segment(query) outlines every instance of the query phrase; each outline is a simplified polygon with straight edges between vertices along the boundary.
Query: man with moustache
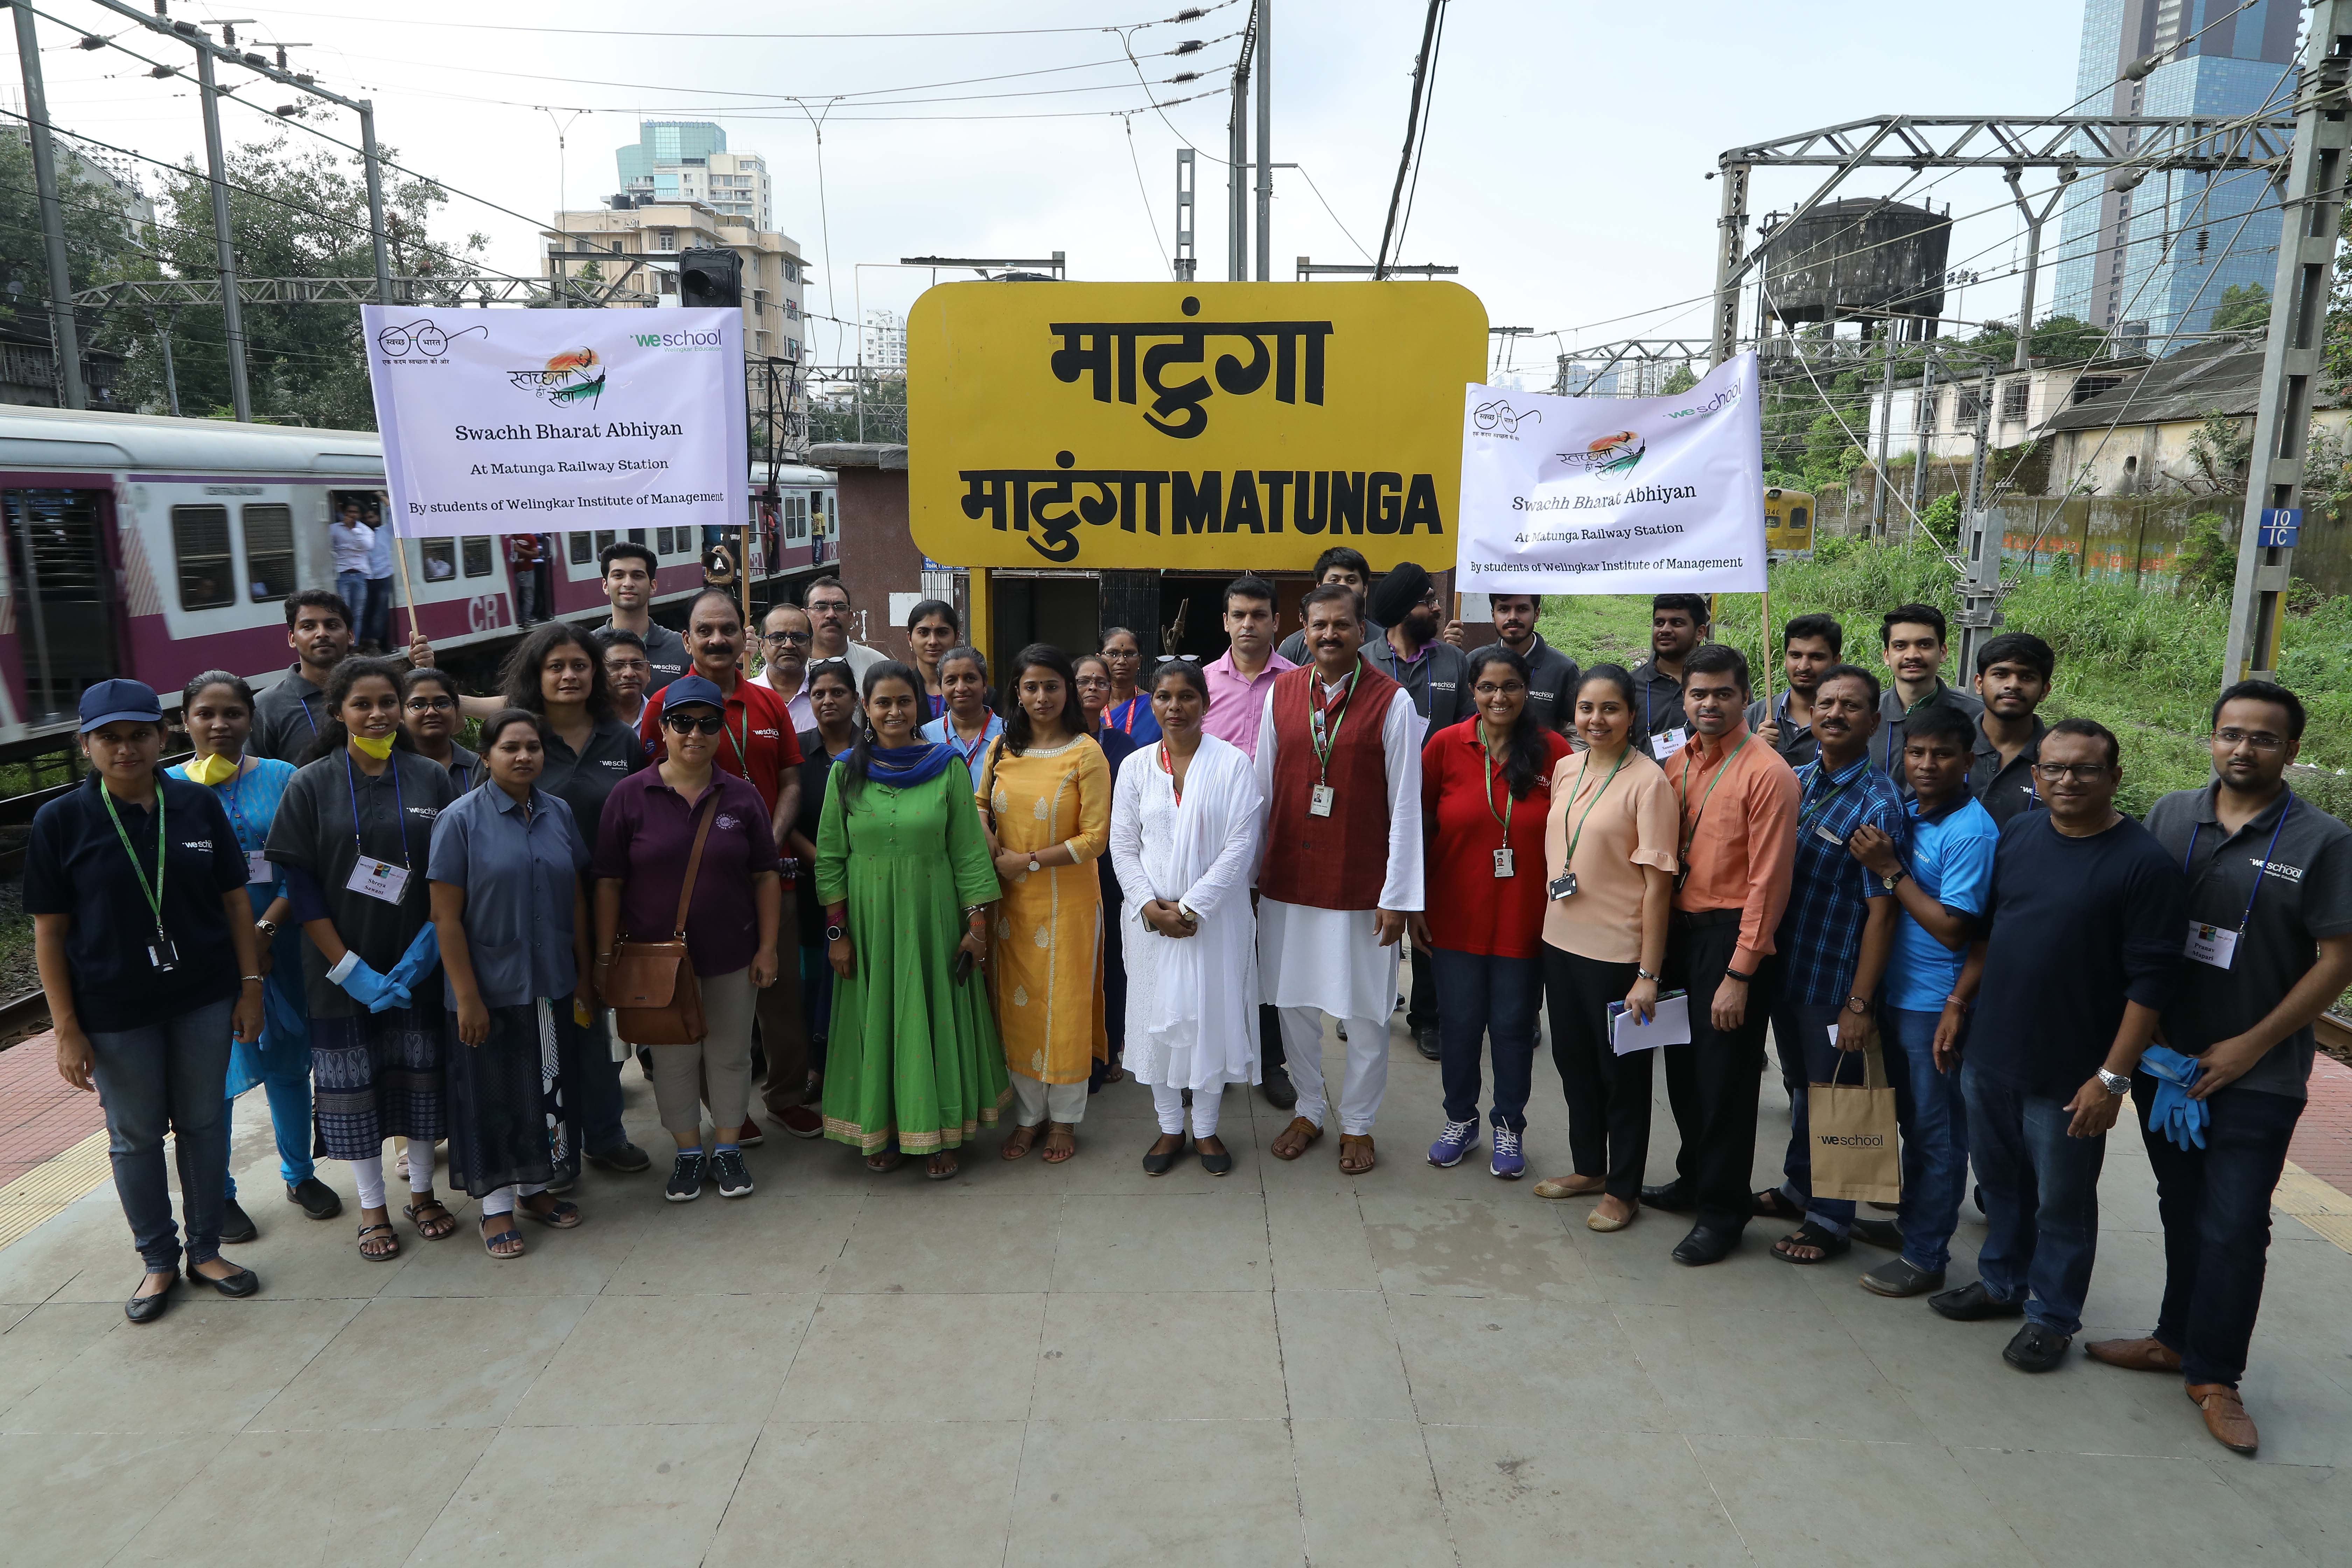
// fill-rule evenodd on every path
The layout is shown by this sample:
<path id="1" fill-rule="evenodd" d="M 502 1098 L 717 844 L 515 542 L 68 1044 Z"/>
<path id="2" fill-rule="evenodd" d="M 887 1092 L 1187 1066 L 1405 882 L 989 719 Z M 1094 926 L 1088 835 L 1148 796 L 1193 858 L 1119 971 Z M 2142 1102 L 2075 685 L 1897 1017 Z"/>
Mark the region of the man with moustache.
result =
<path id="1" fill-rule="evenodd" d="M 252 748 L 257 753 L 299 766 L 320 727 L 330 721 L 324 700 L 324 687 L 334 667 L 350 655 L 353 638 L 352 611 L 341 595 L 316 588 L 289 595 L 284 603 L 289 644 L 298 658 L 286 675 L 256 699 Z"/>
<path id="2" fill-rule="evenodd" d="M 1794 774 L 1774 752 L 1748 732 L 1743 715 L 1750 696 L 1746 659 L 1735 647 L 1709 644 L 1693 650 L 1682 667 L 1680 696 L 1695 736 L 1664 768 L 1681 809 L 1678 868 L 1664 975 L 1667 988 L 1688 994 L 1691 1042 L 1662 1047 L 1670 1102 L 1681 1137 L 1674 1181 L 1642 1190 L 1644 1205 L 1694 1216 L 1693 1227 L 1671 1256 L 1692 1268 L 1718 1262 L 1735 1248 L 1755 1206 L 1748 1178 L 1753 1164 L 1764 1032 L 1772 992 L 1775 936 L 1789 898 L 1801 790 Z"/>
<path id="3" fill-rule="evenodd" d="M 1938 673 L 1947 656 L 1947 621 L 1940 611 L 1930 605 L 1908 603 L 1885 614 L 1882 623 L 1882 657 L 1892 679 L 1881 700 L 1882 731 L 1873 751 L 1873 761 L 1902 784 L 1904 721 L 1906 715 L 1928 704 L 1954 706 L 1973 719 L 1982 712 L 1982 703 L 1969 692 L 1948 686 Z"/>
<path id="4" fill-rule="evenodd" d="M 1369 563 L 1360 552 L 1348 545 L 1332 545 L 1320 552 L 1313 566 L 1315 586 L 1339 585 L 1352 588 L 1368 604 L 1372 581 Z M 1303 626 L 1284 640 L 1277 649 L 1278 656 L 1294 668 L 1309 662 L 1307 634 Z M 1382 637 L 1385 628 L 1367 617 L 1361 623 L 1360 641 L 1368 645 Z"/>
<path id="5" fill-rule="evenodd" d="M 1654 597 L 1652 617 L 1652 658 L 1631 671 L 1639 694 L 1641 741 L 1650 757 L 1663 764 L 1676 754 L 1690 739 L 1690 723 L 1685 711 L 1683 680 L 1687 659 L 1704 640 L 1711 619 L 1706 597 L 1692 594 L 1663 594 Z"/>
<path id="6" fill-rule="evenodd" d="M 635 731 L 639 728 L 645 710 L 645 700 L 650 671 L 643 640 L 634 633 L 605 627 L 590 634 L 600 649 L 616 718 Z"/>
<path id="7" fill-rule="evenodd" d="M 803 732 L 815 728 L 815 718 L 803 688 L 803 677 L 808 664 L 813 635 L 811 617 L 800 607 L 785 604 L 770 609 L 762 620 L 763 668 L 759 680 L 784 700 L 795 732 Z"/>
<path id="8" fill-rule="evenodd" d="M 1783 689 L 1775 713 L 1767 714 L 1761 697 L 1750 704 L 1745 718 L 1752 732 L 1780 753 L 1793 770 L 1815 759 L 1819 749 L 1812 733 L 1811 715 L 1814 693 L 1824 671 L 1842 661 L 1843 627 L 1832 616 L 1818 614 L 1796 616 L 1784 627 Z"/>

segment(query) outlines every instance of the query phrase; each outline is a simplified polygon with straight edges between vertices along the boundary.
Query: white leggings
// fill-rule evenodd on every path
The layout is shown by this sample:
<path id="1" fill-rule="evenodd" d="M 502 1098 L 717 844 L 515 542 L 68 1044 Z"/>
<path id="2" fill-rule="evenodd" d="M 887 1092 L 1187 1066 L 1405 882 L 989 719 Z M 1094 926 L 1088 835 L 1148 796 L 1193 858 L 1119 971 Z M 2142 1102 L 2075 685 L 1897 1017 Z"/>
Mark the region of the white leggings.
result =
<path id="1" fill-rule="evenodd" d="M 383 1162 L 381 1154 L 365 1159 L 348 1162 L 354 1177 L 360 1206 L 363 1209 L 383 1209 L 385 1205 L 385 1184 Z M 412 1195 L 432 1192 L 435 1164 L 426 1147 L 426 1157 L 410 1159 L 408 1179 Z"/>
<path id="2" fill-rule="evenodd" d="M 480 1211 L 484 1218 L 510 1214 L 516 1206 L 518 1197 L 534 1195 L 545 1190 L 545 1184 L 534 1183 L 514 1184 L 494 1190 L 480 1200 Z"/>
<path id="3" fill-rule="evenodd" d="M 1221 1113 L 1223 1085 L 1195 1089 L 1190 1110 L 1193 1135 L 1196 1139 L 1216 1136 Z M 1177 1087 L 1152 1085 L 1153 1103 L 1162 1134 L 1181 1134 L 1184 1132 L 1186 1110 L 1182 1099 L 1184 1090 Z"/>

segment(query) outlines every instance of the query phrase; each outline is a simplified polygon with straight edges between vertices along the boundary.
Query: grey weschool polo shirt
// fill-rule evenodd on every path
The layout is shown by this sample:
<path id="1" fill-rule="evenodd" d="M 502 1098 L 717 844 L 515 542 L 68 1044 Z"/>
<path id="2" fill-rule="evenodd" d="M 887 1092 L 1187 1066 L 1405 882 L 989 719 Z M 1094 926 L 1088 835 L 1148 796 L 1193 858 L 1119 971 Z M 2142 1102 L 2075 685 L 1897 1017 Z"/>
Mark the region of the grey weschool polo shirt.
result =
<path id="1" fill-rule="evenodd" d="M 1999 826 L 2016 816 L 2042 805 L 2032 772 L 2047 726 L 2036 716 L 2031 738 L 2016 757 L 2003 765 L 1999 750 L 1983 731 L 1980 715 L 1974 732 L 1972 759 L 1968 781 L 1969 790 Z"/>
<path id="2" fill-rule="evenodd" d="M 1817 760 L 1819 753 L 1818 742 L 1810 724 L 1796 724 L 1790 716 L 1790 693 L 1785 689 L 1777 694 L 1775 700 L 1776 712 L 1770 717 L 1780 727 L 1780 737 L 1776 751 L 1793 769 Z M 1746 723 L 1751 733 L 1759 731 L 1767 719 L 1765 700 L 1758 697 L 1746 710 Z"/>
<path id="3" fill-rule="evenodd" d="M 1654 739 L 1668 731 L 1682 731 L 1685 741 L 1689 738 L 1688 722 L 1683 704 L 1683 681 L 1658 669 L 1654 657 L 1630 671 L 1635 689 L 1643 750 L 1655 760 L 1660 756 Z"/>
<path id="4" fill-rule="evenodd" d="M 2317 940 L 2352 932 L 2352 828 L 2288 790 L 2235 834 L 2225 837 L 2214 814 L 2219 782 L 2200 790 L 2168 793 L 2151 809 L 2145 824 L 2176 865 L 2185 865 L 2189 884 L 2189 919 L 2234 931 L 2243 925 L 2229 970 L 2184 958 L 2174 999 L 2162 1015 L 2164 1037 L 2172 1048 L 2192 1056 L 2257 1024 L 2315 963 Z M 2315 1050 L 2314 1031 L 2307 1025 L 2276 1045 L 2233 1085 L 2304 1100 Z"/>
<path id="5" fill-rule="evenodd" d="M 1563 733 L 1570 731 L 1573 721 L 1575 695 L 1581 678 L 1578 661 L 1549 646 L 1538 633 L 1532 640 L 1526 657 L 1530 676 L 1526 701 L 1547 728 Z M 1468 700 L 1474 711 L 1475 704 L 1474 692 Z"/>
<path id="6" fill-rule="evenodd" d="M 1906 779 L 1902 760 L 1905 719 L 1909 711 L 1891 679 L 1884 684 L 1879 710 L 1882 724 L 1869 744 L 1873 762 L 1895 778 L 1899 794 L 1906 800 L 1913 795 Z M 1971 693 L 1948 685 L 1938 677 L 1935 691 L 1915 706 L 1940 705 L 1954 707 L 1973 720 L 1982 715 L 1983 702 Z"/>

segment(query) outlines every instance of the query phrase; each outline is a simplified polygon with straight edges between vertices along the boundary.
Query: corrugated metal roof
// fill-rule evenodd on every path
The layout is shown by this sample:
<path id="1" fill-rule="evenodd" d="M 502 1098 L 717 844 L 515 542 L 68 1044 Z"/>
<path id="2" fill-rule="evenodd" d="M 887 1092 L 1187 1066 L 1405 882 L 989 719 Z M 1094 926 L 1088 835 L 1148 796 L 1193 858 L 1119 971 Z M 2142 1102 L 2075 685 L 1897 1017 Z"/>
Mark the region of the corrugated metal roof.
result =
<path id="1" fill-rule="evenodd" d="M 2263 342 L 2242 340 L 2220 340 L 2200 343 L 2158 361 L 2116 387 L 2068 406 L 2042 423 L 2038 433 L 2053 435 L 2067 430 L 2196 421 L 2213 412 L 2251 416 L 2257 409 L 2263 357 Z M 2340 405 L 2339 389 L 2332 383 L 2323 383 L 2313 405 L 2331 409 Z"/>

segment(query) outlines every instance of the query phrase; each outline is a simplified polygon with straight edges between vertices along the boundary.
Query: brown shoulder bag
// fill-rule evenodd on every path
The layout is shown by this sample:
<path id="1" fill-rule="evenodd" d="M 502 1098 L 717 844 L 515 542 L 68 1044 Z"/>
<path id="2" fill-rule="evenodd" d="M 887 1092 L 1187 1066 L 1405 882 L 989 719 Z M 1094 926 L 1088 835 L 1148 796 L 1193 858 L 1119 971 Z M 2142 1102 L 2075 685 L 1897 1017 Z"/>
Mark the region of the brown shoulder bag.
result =
<path id="1" fill-rule="evenodd" d="M 672 937 L 660 941 L 623 940 L 609 964 L 602 995 L 614 1011 L 616 1027 L 623 1041 L 631 1046 L 680 1045 L 700 1043 L 706 1032 L 706 1020 L 686 938 L 687 920 L 705 844 L 716 810 L 719 793 L 715 782 L 699 820 L 686 868 Z"/>

